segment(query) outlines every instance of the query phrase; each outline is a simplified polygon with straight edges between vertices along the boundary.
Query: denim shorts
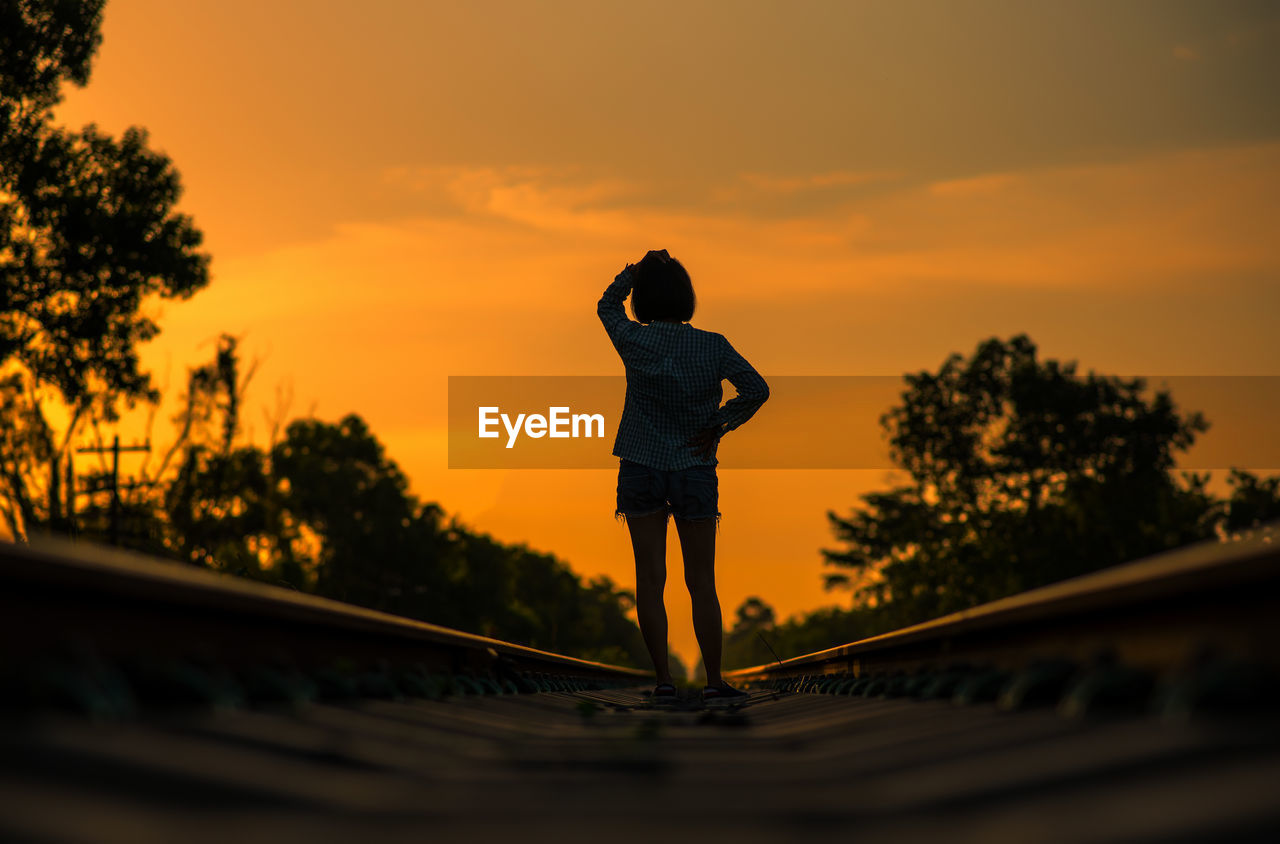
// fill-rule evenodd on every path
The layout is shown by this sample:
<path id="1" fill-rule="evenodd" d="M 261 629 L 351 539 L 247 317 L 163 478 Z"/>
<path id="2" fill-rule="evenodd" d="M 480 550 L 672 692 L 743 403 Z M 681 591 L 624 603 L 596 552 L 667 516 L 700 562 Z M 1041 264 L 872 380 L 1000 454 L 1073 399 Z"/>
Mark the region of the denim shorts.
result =
<path id="1" fill-rule="evenodd" d="M 661 512 L 683 520 L 720 519 L 718 508 L 718 479 L 715 465 L 700 465 L 677 470 L 659 470 L 622 458 L 620 462 L 618 478 L 615 518 L 621 519 L 632 516 L 643 516 Z"/>

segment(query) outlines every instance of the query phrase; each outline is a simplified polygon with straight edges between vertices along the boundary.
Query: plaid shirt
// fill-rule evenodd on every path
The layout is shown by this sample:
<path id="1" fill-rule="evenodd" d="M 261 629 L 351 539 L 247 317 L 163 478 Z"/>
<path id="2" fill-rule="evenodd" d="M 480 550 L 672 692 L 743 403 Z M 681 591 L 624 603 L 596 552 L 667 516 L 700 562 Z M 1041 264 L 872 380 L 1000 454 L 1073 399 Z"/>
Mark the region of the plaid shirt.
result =
<path id="1" fill-rule="evenodd" d="M 708 426 L 719 426 L 722 435 L 740 426 L 753 416 L 770 394 L 766 382 L 721 334 L 700 330 L 686 323 L 655 322 L 644 324 L 628 319 L 623 304 L 633 285 L 633 274 L 625 268 L 606 289 L 598 304 L 598 315 L 625 365 L 627 385 L 624 407 L 612 454 L 656 469 L 675 470 L 697 465 L 718 465 L 715 453 L 709 458 L 699 456 L 685 441 Z M 721 407 L 723 379 L 729 379 L 739 394 Z"/>

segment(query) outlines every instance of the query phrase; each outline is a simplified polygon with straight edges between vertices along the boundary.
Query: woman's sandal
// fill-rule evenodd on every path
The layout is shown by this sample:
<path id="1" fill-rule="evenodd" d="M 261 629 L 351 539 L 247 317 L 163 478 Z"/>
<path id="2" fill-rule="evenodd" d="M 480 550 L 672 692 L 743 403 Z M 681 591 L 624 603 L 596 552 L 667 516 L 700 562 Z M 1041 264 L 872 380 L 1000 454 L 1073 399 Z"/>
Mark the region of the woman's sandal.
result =
<path id="1" fill-rule="evenodd" d="M 749 693 L 739 690 L 727 685 L 719 686 L 705 686 L 702 692 L 702 699 L 705 706 L 715 708 L 732 707 L 746 702 L 750 697 Z"/>
<path id="2" fill-rule="evenodd" d="M 655 688 L 650 697 L 651 701 L 657 703 L 668 703 L 675 702 L 677 698 L 677 691 L 676 686 L 672 683 L 660 683 Z"/>

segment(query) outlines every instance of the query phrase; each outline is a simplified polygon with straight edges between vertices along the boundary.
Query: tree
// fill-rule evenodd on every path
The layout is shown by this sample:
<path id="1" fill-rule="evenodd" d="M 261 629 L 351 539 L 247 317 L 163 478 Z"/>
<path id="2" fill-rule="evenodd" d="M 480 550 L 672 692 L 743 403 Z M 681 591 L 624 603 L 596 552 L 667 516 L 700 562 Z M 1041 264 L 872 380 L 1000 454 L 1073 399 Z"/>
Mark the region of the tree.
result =
<path id="1" fill-rule="evenodd" d="M 635 598 L 605 577 L 585 583 L 556 557 L 518 545 L 507 545 L 446 518 L 440 505 L 420 502 L 408 490 L 408 481 L 362 418 L 351 413 L 335 424 L 313 419 L 295 419 L 269 450 L 234 443 L 237 380 L 234 340 L 225 337 L 215 364 L 193 370 L 186 409 L 178 418 L 185 455 L 165 498 L 173 551 L 190 563 L 276 583 L 369 608 L 582 657 L 635 665 L 648 658 L 637 626 L 626 617 Z"/>
<path id="2" fill-rule="evenodd" d="M 608 577 L 600 576 L 585 583 L 555 556 L 531 550 L 522 544 L 504 545 L 488 535 L 472 531 L 453 521 L 448 532 L 454 550 L 446 592 L 448 604 L 433 621 L 464 630 L 585 658 L 632 666 L 647 664 L 648 656 L 638 626 L 625 615 L 634 607 L 634 593 L 618 588 Z"/>
<path id="3" fill-rule="evenodd" d="M 857 598 L 866 605 L 886 608 L 885 619 L 896 625 L 911 623 L 1212 536 L 1221 509 L 1204 488 L 1210 476 L 1183 473 L 1180 482 L 1172 477 L 1175 452 L 1188 448 L 1209 423 L 1198 413 L 1180 414 L 1166 391 L 1146 400 L 1143 379 L 1075 375 L 1075 364 L 1036 360 L 1036 347 L 1025 334 L 1004 342 L 994 337 L 980 344 L 970 360 L 953 353 L 936 373 L 907 374 L 901 403 L 882 416 L 894 460 L 907 472 L 910 481 L 891 490 L 864 495 L 862 508 L 845 517 L 827 512 L 836 536 L 845 548 L 822 551 L 828 565 L 852 571 L 862 582 Z M 849 573 L 828 575 L 828 586 L 850 585 Z"/>
<path id="4" fill-rule="evenodd" d="M 1261 478 L 1245 470 L 1232 468 L 1227 479 L 1232 492 L 1224 504 L 1225 513 L 1221 533 L 1225 537 L 1233 536 L 1280 518 L 1280 476 Z"/>
<path id="5" fill-rule="evenodd" d="M 61 99 L 61 83 L 86 84 L 100 36 L 102 2 L 17 2 L 0 8 L 0 431 L 0 505 L 10 533 L 18 539 L 37 529 L 66 530 L 74 509 L 72 439 L 87 425 L 118 420 L 120 403 L 154 402 L 159 397 L 139 363 L 138 346 L 158 334 L 158 326 L 141 311 L 148 297 L 187 298 L 208 284 L 208 256 L 198 251 L 203 237 L 190 218 L 173 210 L 181 192 L 178 175 L 167 156 L 148 148 L 146 129 L 131 127 L 117 140 L 90 124 L 75 132 L 51 125 L 51 110 Z"/>
<path id="6" fill-rule="evenodd" d="M 586 583 L 558 558 L 520 545 L 507 545 L 446 518 L 436 503 L 421 503 L 408 492 L 408 481 L 360 416 L 350 414 L 335 425 L 312 419 L 294 421 L 267 457 L 267 501 L 274 501 L 276 518 L 254 523 L 270 527 L 259 548 L 267 549 L 265 568 L 305 573 L 298 586 L 332 598 L 472 632 L 587 658 L 634 665 L 643 663 L 647 654 L 637 625 L 626 617 L 635 597 L 603 576 Z"/>
<path id="7" fill-rule="evenodd" d="M 83 87 L 88 81 L 91 60 L 101 41 L 100 32 L 104 0 L 80 0 L 76 2 L 33 2 L 29 0 L 11 0 L 0 6 L 0 154 L 6 162 L 23 158 L 19 149 L 38 136 L 51 111 L 61 100 L 60 87 L 66 80 Z"/>
<path id="8" fill-rule="evenodd" d="M 777 648 L 776 637 L 773 633 L 776 619 L 774 609 L 759 597 L 750 596 L 735 611 L 734 623 L 724 637 L 722 659 L 724 666 L 728 669 L 745 667 L 772 661 L 769 647 Z M 700 663 L 699 668 L 705 672 Z"/>
<path id="9" fill-rule="evenodd" d="M 726 670 L 756 666 L 811 653 L 873 635 L 885 629 L 883 608 L 860 607 L 849 610 L 838 607 L 825 607 L 793 616 L 782 622 L 777 622 L 773 608 L 757 597 L 749 597 L 738 607 L 734 624 L 725 637 L 723 662 Z"/>
<path id="10" fill-rule="evenodd" d="M 294 420 L 283 439 L 272 448 L 269 459 L 272 484 L 278 495 L 280 534 L 274 548 L 279 560 L 309 573 L 314 590 L 325 596 L 386 611 L 423 617 L 445 602 L 443 587 L 449 566 L 446 556 L 447 542 L 442 531 L 442 512 L 437 504 L 421 504 L 407 492 L 408 480 L 359 416 L 351 413 L 335 424 L 309 419 Z"/>

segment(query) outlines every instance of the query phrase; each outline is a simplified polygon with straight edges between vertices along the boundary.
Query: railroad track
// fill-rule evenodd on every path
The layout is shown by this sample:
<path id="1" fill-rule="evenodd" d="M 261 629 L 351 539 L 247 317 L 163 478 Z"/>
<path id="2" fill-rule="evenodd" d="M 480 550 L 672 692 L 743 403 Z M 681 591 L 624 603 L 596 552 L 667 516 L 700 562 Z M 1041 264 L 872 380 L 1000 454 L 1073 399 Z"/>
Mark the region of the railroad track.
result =
<path id="1" fill-rule="evenodd" d="M 995 702 L 1004 710 L 1056 703 L 1063 715 L 1150 711 L 1183 716 L 1199 710 L 1274 709 L 1280 689 L 1280 524 L 1277 520 L 1227 542 L 1203 542 L 1030 591 L 910 627 L 803 656 L 729 672 L 730 679 L 758 688 L 868 697 L 946 698 L 958 703 Z"/>
<path id="2" fill-rule="evenodd" d="M 49 540 L 0 546 L 0 609 L 1 706 L 24 708 L 64 706 L 97 714 L 127 714 L 140 702 L 242 703 L 361 697 L 439 697 L 453 692 L 479 694 L 637 686 L 649 682 L 651 672 L 583 660 L 424 623 L 237 578 L 86 544 Z M 1280 521 L 1228 542 L 1204 542 L 1031 591 L 918 625 L 802 656 L 727 673 L 732 682 L 779 691 L 998 703 L 1008 710 L 1056 702 L 1065 714 L 1267 706 L 1280 691 Z"/>
<path id="3" fill-rule="evenodd" d="M 0 706 L 19 709 L 64 708 L 99 716 L 126 716 L 147 705 L 228 704 L 402 696 L 432 698 L 452 693 L 475 694 L 599 688 L 634 685 L 652 673 L 579 659 L 407 619 L 243 579 L 83 543 L 48 540 L 29 545 L 5 543 L 0 552 Z"/>
<path id="4" fill-rule="evenodd" d="M 9 710 L 0 719 L 0 840 L 79 842 L 343 842 L 355 840 L 651 841 L 658 826 L 709 840 L 768 842 L 837 836 L 861 841 L 1062 842 L 1276 840 L 1280 833 L 1280 721 L 1275 704 L 1277 556 L 1274 526 L 1235 543 L 1207 543 L 1015 597 L 915 627 L 733 674 L 753 687 L 750 706 L 731 712 L 651 709 L 644 694 L 652 675 L 531 649 L 166 563 L 69 544 L 0 547 L 0 706 Z M 1190 717 L 1078 717 L 1153 709 Z"/>

